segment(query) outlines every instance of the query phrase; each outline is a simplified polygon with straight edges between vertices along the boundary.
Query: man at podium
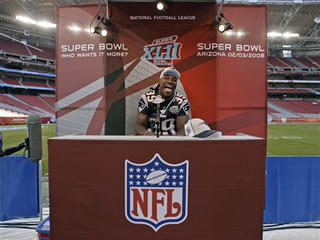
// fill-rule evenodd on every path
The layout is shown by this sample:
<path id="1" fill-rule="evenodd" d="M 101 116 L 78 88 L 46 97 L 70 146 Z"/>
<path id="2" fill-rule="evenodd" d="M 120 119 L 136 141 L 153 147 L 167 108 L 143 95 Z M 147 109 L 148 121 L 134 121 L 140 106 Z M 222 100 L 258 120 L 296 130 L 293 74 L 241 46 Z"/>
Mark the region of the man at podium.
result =
<path id="1" fill-rule="evenodd" d="M 160 76 L 159 83 L 155 88 L 152 88 L 141 96 L 138 102 L 138 111 L 136 125 L 136 135 L 184 135 L 184 126 L 188 119 L 190 108 L 187 98 L 176 90 L 177 82 L 180 78 L 180 73 L 175 68 L 171 67 L 163 70 Z"/>

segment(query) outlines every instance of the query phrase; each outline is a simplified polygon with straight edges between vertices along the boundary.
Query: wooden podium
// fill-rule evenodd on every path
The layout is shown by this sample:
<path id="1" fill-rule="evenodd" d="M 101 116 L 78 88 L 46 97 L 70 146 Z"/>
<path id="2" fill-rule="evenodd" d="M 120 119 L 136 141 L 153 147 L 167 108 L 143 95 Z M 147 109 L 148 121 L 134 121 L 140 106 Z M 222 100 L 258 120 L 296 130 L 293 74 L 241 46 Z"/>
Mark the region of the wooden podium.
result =
<path id="1" fill-rule="evenodd" d="M 266 143 L 265 139 L 245 135 L 243 136 L 223 136 L 213 140 L 193 139 L 185 137 L 159 137 L 115 136 L 68 136 L 52 138 L 48 140 L 49 165 L 50 209 L 51 239 L 56 240 L 93 240 L 126 240 L 130 239 L 149 240 L 162 240 L 166 239 L 183 240 L 255 240 L 262 239 L 263 216 L 265 193 L 265 171 Z M 131 177 L 126 165 L 128 161 L 138 165 L 147 163 L 157 154 L 173 168 L 165 170 L 160 168 L 153 173 L 143 177 L 149 184 L 173 170 L 175 164 L 179 164 L 187 161 L 188 165 L 187 186 L 186 199 L 184 209 L 185 217 L 178 223 L 171 222 L 156 230 L 148 225 L 129 221 L 127 215 L 133 212 L 126 209 L 128 199 L 126 182 Z M 166 181 L 160 182 L 156 182 L 160 187 L 155 194 L 152 211 L 166 206 L 163 201 L 164 197 L 169 191 L 160 189 L 165 189 Z M 147 209 L 141 211 L 143 203 L 146 199 L 142 195 L 134 200 L 142 213 L 149 214 Z M 164 201 L 169 202 L 168 196 Z M 171 198 L 171 202 L 177 201 Z M 160 173 L 152 178 L 156 173 Z M 174 212 L 174 208 L 169 211 Z"/>

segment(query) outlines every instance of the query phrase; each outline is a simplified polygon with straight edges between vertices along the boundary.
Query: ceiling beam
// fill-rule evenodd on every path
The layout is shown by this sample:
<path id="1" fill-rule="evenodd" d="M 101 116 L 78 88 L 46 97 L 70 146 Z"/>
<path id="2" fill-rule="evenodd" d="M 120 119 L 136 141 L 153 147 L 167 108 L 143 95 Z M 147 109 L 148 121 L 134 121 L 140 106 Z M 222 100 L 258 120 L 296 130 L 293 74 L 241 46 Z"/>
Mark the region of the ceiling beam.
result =
<path id="1" fill-rule="evenodd" d="M 284 14 L 284 15 L 280 22 L 279 27 L 279 31 L 282 32 L 292 20 L 301 9 L 302 9 L 303 5 L 292 5 Z"/>
<path id="2" fill-rule="evenodd" d="M 301 38 L 301 39 L 298 43 L 298 44 L 301 48 L 307 41 L 311 41 L 311 39 L 317 39 L 312 41 L 319 41 L 320 39 L 320 24 L 318 23 L 317 23 L 312 27 L 311 27 L 309 31 L 307 33 L 305 37 L 306 38 Z"/>
<path id="3" fill-rule="evenodd" d="M 32 0 L 27 0 L 29 1 L 23 0 L 15 0 L 16 3 L 26 11 L 29 15 L 37 20 L 38 18 L 38 14 L 39 16 L 37 9 L 39 9 L 39 8 L 36 3 Z"/>
<path id="4" fill-rule="evenodd" d="M 312 12 L 306 12 L 305 9 L 302 11 L 300 11 L 296 13 L 296 17 L 309 17 L 314 18 L 320 15 L 318 14 L 320 13 Z M 269 8 L 268 11 L 268 16 L 273 15 L 281 15 L 282 17 L 283 13 L 283 10 L 282 10 L 278 8 Z"/>
<path id="5" fill-rule="evenodd" d="M 301 50 L 301 51 L 305 50 L 309 50 L 320 49 L 320 44 L 316 44 L 310 45 L 303 47 L 301 47 L 297 45 L 291 45 L 291 47 L 286 47 L 284 48 L 282 44 L 272 44 L 274 45 L 269 45 L 268 48 L 270 50 Z"/>

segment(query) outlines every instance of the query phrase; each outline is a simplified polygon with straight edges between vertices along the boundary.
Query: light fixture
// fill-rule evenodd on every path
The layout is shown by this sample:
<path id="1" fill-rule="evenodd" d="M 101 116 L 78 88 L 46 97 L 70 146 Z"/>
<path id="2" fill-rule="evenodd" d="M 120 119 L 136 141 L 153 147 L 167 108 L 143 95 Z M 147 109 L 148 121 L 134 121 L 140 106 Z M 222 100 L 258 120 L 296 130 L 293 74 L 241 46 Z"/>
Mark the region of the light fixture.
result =
<path id="1" fill-rule="evenodd" d="M 16 20 L 18 20 L 22 22 L 30 24 L 37 25 L 41 27 L 50 28 L 56 28 L 56 24 L 52 23 L 51 23 L 47 21 L 41 20 L 43 21 L 37 21 L 29 17 L 25 16 L 17 15 L 16 18 Z"/>
<path id="2" fill-rule="evenodd" d="M 94 28 L 90 26 L 90 32 L 93 34 L 101 34 L 101 36 L 106 37 L 108 34 L 108 29 L 109 29 L 111 24 L 111 20 L 108 18 L 103 17 L 99 16 L 97 16 L 98 23 L 96 27 L 94 27 Z"/>
<path id="3" fill-rule="evenodd" d="M 93 34 L 101 34 L 101 36 L 105 37 L 107 36 L 111 26 L 111 21 L 109 17 L 109 9 L 108 0 L 105 0 L 106 8 L 106 13 L 100 1 L 101 0 L 98 0 L 99 9 L 100 9 L 98 13 L 92 20 L 89 27 L 89 32 Z M 91 26 L 96 19 L 98 21 L 96 25 L 96 27 Z M 101 12 L 102 16 L 99 15 Z"/>
<path id="4" fill-rule="evenodd" d="M 106 37 L 108 33 L 107 29 L 103 29 L 101 32 L 101 35 L 104 37 Z"/>
<path id="5" fill-rule="evenodd" d="M 223 32 L 225 31 L 225 25 L 221 24 L 219 24 L 218 29 L 218 31 L 222 33 Z"/>
<path id="6" fill-rule="evenodd" d="M 231 23 L 225 18 L 223 13 L 220 13 L 215 19 L 213 23 L 214 25 L 218 25 L 218 30 L 221 34 L 222 33 L 229 30 L 233 29 L 233 27 Z"/>
<path id="7" fill-rule="evenodd" d="M 36 25 L 37 23 L 38 22 L 33 19 L 29 17 L 18 15 L 16 16 L 16 20 L 18 20 L 25 23 L 28 23 Z"/>
<path id="8" fill-rule="evenodd" d="M 38 21 L 37 24 L 39 26 L 47 28 L 56 28 L 56 24 L 51 23 L 47 21 Z"/>
<path id="9" fill-rule="evenodd" d="M 267 35 L 269 38 L 280 38 L 280 37 L 288 39 L 286 38 L 298 38 L 300 36 L 299 33 L 295 33 L 287 32 L 283 33 L 277 32 L 268 32 Z"/>
<path id="10" fill-rule="evenodd" d="M 166 0 L 157 0 L 156 3 L 156 7 L 158 11 L 164 11 L 166 10 L 168 5 L 168 1 Z"/>
<path id="11" fill-rule="evenodd" d="M 299 34 L 297 33 L 286 32 L 282 34 L 282 37 L 285 38 L 295 38 L 299 37 Z"/>

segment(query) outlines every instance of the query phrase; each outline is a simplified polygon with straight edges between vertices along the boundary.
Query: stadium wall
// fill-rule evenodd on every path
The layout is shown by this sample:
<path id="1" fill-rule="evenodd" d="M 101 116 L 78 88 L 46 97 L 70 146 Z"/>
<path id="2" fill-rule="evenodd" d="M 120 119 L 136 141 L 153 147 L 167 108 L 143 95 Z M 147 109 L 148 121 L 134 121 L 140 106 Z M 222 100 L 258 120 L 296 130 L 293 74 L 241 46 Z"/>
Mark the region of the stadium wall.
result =
<path id="1" fill-rule="evenodd" d="M 267 157 L 267 164 L 266 191 L 266 198 L 264 218 L 264 223 L 282 223 L 305 222 L 320 221 L 320 156 L 303 156 L 299 157 L 293 156 L 289 157 Z"/>
<path id="2" fill-rule="evenodd" d="M 1 157 L 0 162 L 0 221 L 3 221 L 17 218 L 30 217 L 38 217 L 39 211 L 39 203 L 38 170 L 38 163 L 33 163 L 23 156 L 17 155 L 15 156 L 11 156 Z"/>

